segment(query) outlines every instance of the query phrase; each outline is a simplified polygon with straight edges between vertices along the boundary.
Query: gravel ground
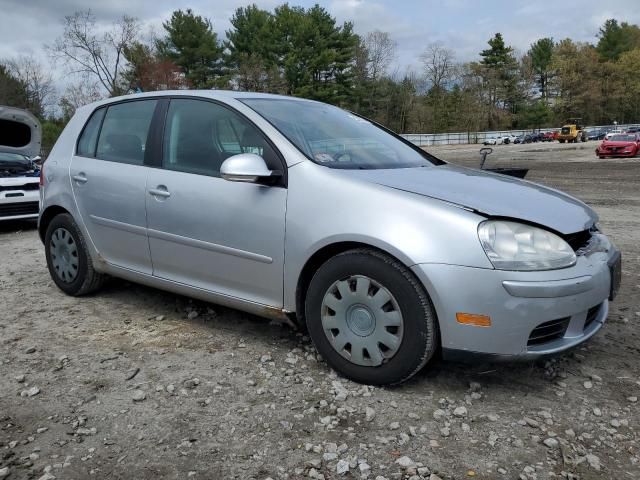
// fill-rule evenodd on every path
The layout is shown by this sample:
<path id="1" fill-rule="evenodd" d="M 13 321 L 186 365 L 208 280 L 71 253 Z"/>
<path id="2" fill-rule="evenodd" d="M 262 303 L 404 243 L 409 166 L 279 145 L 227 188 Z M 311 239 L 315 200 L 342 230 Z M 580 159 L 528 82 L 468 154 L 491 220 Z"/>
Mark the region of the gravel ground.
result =
<path id="1" fill-rule="evenodd" d="M 601 216 L 603 227 L 622 251 L 624 258 L 623 286 L 605 327 L 592 341 L 575 351 L 546 364 L 492 365 L 464 365 L 435 361 L 409 383 L 393 389 L 370 388 L 339 378 L 318 358 L 308 338 L 290 328 L 232 310 L 116 280 L 94 296 L 77 299 L 65 296 L 54 285 L 47 273 L 42 246 L 32 223 L 0 223 L 0 442 L 0 479 L 168 478 L 237 479 L 297 478 L 442 479 L 484 478 L 491 479 L 640 479 L 639 428 L 640 364 L 637 325 L 640 320 L 640 159 L 597 161 L 591 143 L 584 145 L 551 145 L 497 146 L 487 163 L 495 166 L 520 165 L 530 168 L 530 179 L 568 191 L 594 206 Z M 444 159 L 468 165 L 476 164 L 478 146 L 449 146 L 429 149 Z"/>

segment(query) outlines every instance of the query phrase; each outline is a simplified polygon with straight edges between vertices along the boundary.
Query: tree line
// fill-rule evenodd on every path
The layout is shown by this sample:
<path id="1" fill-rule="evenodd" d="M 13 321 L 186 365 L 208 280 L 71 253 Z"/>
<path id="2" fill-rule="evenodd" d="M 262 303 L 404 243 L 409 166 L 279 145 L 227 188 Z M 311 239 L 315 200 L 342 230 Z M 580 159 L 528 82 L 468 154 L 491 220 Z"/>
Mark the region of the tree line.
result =
<path id="1" fill-rule="evenodd" d="M 63 35 L 45 47 L 51 59 L 64 65 L 71 78 L 77 79 L 56 99 L 50 71 L 31 56 L 0 61 L 0 104 L 27 108 L 44 120 L 45 142 L 52 140 L 77 107 L 103 97 L 143 91 L 192 88 L 201 89 L 219 88 L 284 94 L 325 101 L 365 115 L 398 132 L 432 133 L 516 128 L 523 129 L 561 125 L 568 117 L 581 117 L 586 125 L 640 122 L 640 27 L 613 19 L 607 20 L 598 31 L 593 44 L 566 39 L 540 38 L 523 54 L 518 55 L 499 32 L 488 40 L 477 61 L 460 62 L 451 48 L 438 42 L 426 45 L 415 65 L 402 71 L 392 66 L 397 58 L 397 46 L 389 33 L 378 30 L 361 35 L 355 34 L 352 22 L 339 23 L 320 5 L 306 8 L 285 4 L 268 11 L 254 5 L 238 8 L 230 20 L 231 28 L 219 39 L 210 20 L 190 10 L 176 10 L 162 25 L 161 34 L 143 36 L 139 20 L 125 15 L 106 31 L 98 28 L 92 11 L 80 11 L 65 17 Z"/>

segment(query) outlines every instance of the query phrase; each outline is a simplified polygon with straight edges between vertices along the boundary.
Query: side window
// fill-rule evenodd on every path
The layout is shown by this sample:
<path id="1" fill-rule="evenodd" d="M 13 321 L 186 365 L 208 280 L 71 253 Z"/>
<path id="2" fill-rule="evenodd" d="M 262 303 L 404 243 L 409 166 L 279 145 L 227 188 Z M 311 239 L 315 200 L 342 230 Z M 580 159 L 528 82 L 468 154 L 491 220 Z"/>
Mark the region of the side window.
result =
<path id="1" fill-rule="evenodd" d="M 93 113 L 84 128 L 78 141 L 76 154 L 79 156 L 90 157 L 94 157 L 96 150 L 96 144 L 102 120 L 106 111 L 106 108 L 100 108 Z"/>
<path id="2" fill-rule="evenodd" d="M 255 153 L 262 156 L 271 169 L 282 169 L 281 163 L 276 153 L 259 130 L 247 120 L 230 109 L 211 102 L 191 99 L 172 99 L 168 111 L 164 134 L 163 167 L 167 169 L 212 176 L 218 176 L 222 162 L 231 156 L 241 153 Z"/>
<path id="3" fill-rule="evenodd" d="M 153 100 L 142 100 L 113 105 L 108 107 L 101 129 L 96 152 L 96 157 L 100 159 L 136 165 L 142 165 L 144 160 L 144 153 L 151 122 L 157 101 Z"/>

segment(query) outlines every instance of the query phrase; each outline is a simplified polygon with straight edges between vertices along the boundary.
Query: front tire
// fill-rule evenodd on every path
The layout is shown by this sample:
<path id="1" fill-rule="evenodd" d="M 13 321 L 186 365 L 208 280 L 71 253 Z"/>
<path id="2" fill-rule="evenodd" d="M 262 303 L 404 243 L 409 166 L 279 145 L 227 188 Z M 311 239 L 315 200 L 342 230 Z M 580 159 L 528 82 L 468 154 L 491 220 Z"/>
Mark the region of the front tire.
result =
<path id="1" fill-rule="evenodd" d="M 47 264 L 51 277 L 58 287 L 67 294 L 73 296 L 81 296 L 92 292 L 100 288 L 105 280 L 105 276 L 94 269 L 92 261 L 89 255 L 85 240 L 72 216 L 68 214 L 59 214 L 50 222 L 45 235 L 45 251 Z"/>
<path id="2" fill-rule="evenodd" d="M 332 368 L 353 381 L 374 385 L 386 385 L 402 383 L 418 372 L 433 357 L 438 345 L 438 331 L 436 315 L 426 291 L 411 271 L 398 261 L 387 255 L 372 249 L 358 249 L 345 252 L 330 259 L 319 268 L 310 282 L 305 303 L 305 316 L 309 333 L 316 347 Z"/>

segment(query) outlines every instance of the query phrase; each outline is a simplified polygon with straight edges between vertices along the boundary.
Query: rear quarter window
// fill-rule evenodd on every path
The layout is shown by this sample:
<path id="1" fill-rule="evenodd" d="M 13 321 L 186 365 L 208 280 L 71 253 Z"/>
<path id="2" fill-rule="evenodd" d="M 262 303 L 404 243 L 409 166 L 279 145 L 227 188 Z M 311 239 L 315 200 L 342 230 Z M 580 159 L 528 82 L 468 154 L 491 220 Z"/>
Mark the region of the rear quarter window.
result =
<path id="1" fill-rule="evenodd" d="M 106 109 L 107 108 L 100 108 L 93 113 L 86 124 L 78 140 L 76 153 L 78 156 L 91 157 L 95 156 L 97 140 L 100 128 Z"/>

